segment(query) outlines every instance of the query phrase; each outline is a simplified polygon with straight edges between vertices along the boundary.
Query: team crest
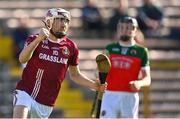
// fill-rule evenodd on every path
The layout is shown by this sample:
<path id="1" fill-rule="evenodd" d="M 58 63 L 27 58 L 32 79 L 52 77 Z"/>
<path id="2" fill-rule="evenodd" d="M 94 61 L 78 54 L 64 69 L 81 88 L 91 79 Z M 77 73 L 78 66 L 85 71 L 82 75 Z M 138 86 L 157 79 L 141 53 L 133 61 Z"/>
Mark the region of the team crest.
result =
<path id="1" fill-rule="evenodd" d="M 134 50 L 132 50 L 129 52 L 133 55 L 136 55 L 137 53 L 137 51 L 133 49 Z"/>
<path id="2" fill-rule="evenodd" d="M 65 45 L 62 49 L 62 54 L 67 55 L 69 55 L 70 51 L 69 50 Z"/>

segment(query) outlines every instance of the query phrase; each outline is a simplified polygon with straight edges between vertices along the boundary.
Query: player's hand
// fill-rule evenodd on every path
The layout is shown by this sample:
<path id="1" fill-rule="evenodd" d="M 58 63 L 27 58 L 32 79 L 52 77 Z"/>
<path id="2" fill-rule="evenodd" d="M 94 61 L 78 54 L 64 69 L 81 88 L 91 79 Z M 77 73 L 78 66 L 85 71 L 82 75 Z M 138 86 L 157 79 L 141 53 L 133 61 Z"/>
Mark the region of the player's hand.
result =
<path id="1" fill-rule="evenodd" d="M 130 87 L 132 91 L 136 91 L 140 90 L 141 86 L 139 82 L 137 81 L 132 81 L 128 84 L 130 84 Z"/>
<path id="2" fill-rule="evenodd" d="M 46 38 L 50 36 L 49 35 L 50 33 L 48 32 L 50 31 L 45 28 L 41 28 L 38 38 L 41 42 L 42 41 L 46 39 Z"/>
<path id="3" fill-rule="evenodd" d="M 96 79 L 95 82 L 97 86 L 98 91 L 97 89 L 97 91 L 102 92 L 104 92 L 107 87 L 107 83 L 103 84 L 101 84 L 99 79 Z"/>
<path id="4" fill-rule="evenodd" d="M 105 91 L 107 87 L 107 83 L 103 84 L 101 84 L 99 88 L 99 90 L 100 92 L 104 92 Z"/>

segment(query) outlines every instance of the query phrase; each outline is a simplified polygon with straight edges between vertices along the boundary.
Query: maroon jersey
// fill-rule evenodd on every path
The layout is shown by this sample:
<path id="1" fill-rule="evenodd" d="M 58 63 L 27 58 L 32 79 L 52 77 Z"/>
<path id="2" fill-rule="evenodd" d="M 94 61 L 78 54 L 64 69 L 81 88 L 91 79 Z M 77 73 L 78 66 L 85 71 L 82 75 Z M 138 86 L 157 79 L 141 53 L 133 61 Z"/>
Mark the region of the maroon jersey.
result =
<path id="1" fill-rule="evenodd" d="M 30 96 L 38 102 L 45 105 L 52 106 L 53 106 L 57 97 L 62 83 L 65 77 L 66 72 L 69 65 L 74 65 L 72 66 L 78 65 L 78 49 L 76 45 L 76 44 L 66 37 L 64 37 L 57 43 L 52 42 L 52 41 L 47 39 L 39 43 L 39 44 L 35 50 L 31 58 L 27 63 L 26 67 L 24 68 L 22 76 L 22 80 L 19 81 L 16 87 L 16 89 L 22 90 L 27 92 Z M 25 47 L 31 43 L 38 35 L 31 35 L 27 40 L 25 44 Z"/>

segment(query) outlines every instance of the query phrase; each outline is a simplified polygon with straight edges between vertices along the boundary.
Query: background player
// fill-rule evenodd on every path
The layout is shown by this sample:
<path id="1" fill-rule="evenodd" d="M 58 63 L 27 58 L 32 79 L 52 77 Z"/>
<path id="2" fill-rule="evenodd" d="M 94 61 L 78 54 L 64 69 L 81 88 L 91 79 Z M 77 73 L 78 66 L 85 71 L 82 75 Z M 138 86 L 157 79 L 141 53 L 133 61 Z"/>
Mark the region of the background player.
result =
<path id="1" fill-rule="evenodd" d="M 58 8 L 57 9 L 53 8 L 48 10 L 44 22 L 47 28 L 42 28 L 39 34 L 35 35 L 31 35 L 27 40 L 24 48 L 20 54 L 19 59 L 20 63 L 27 63 L 27 64 L 23 71 L 22 78 L 18 83 L 14 92 L 14 103 L 13 118 L 27 118 L 29 113 L 32 118 L 48 118 L 51 113 L 59 91 L 61 87 L 61 83 L 63 82 L 67 69 L 69 69 L 70 76 L 72 80 L 81 85 L 86 86 L 92 89 L 99 90 L 101 86 L 98 81 L 94 81 L 89 79 L 80 72 L 78 65 L 78 49 L 75 43 L 69 39 L 66 35 L 70 22 L 70 13 L 64 9 Z"/>
<path id="2" fill-rule="evenodd" d="M 149 61 L 147 48 L 142 47 L 137 45 L 134 39 L 135 38 L 138 26 L 136 19 L 131 17 L 126 17 L 119 21 L 118 28 L 117 32 L 119 40 L 117 43 L 113 43 L 106 46 L 106 51 L 110 59 L 111 63 L 111 68 L 108 75 L 106 80 L 107 82 L 107 89 L 103 95 L 100 118 L 137 118 L 138 116 L 139 100 L 139 96 L 137 92 L 139 91 L 141 87 L 145 86 L 149 86 L 151 82 L 150 71 Z M 142 80 L 138 80 L 138 76 L 141 71 L 142 76 Z"/>

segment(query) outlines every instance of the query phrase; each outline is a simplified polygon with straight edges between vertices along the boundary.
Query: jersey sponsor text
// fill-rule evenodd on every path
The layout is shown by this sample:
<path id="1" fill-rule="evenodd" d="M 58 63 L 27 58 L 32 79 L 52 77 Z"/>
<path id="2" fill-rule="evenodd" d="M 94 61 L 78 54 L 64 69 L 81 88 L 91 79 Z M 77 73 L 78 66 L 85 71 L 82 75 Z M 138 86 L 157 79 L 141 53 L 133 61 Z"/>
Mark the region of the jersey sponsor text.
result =
<path id="1" fill-rule="evenodd" d="M 41 53 L 40 52 L 39 57 L 40 59 L 52 62 L 58 63 L 67 64 L 68 60 L 67 58 L 61 58 L 63 57 L 60 58 L 56 56 L 49 55 Z"/>

